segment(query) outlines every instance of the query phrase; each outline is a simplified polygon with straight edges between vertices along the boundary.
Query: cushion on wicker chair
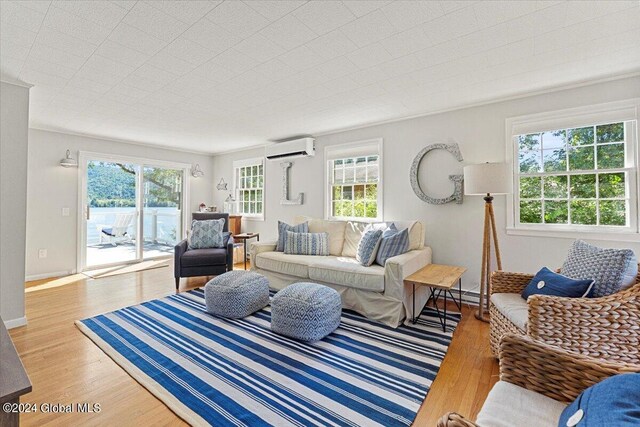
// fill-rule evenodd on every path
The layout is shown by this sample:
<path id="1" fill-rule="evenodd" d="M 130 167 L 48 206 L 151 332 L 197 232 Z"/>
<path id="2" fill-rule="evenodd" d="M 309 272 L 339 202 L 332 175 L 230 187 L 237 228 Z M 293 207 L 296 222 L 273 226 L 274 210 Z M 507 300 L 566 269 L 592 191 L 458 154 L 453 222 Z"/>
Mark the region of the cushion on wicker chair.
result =
<path id="1" fill-rule="evenodd" d="M 586 389 L 562 412 L 558 426 L 605 426 L 630 427 L 640 425 L 640 373 L 631 373 L 612 376 Z"/>
<path id="2" fill-rule="evenodd" d="M 595 282 L 591 279 L 572 279 L 563 275 L 553 272 L 544 266 L 534 277 L 529 283 L 523 291 L 521 295 L 525 300 L 532 295 L 544 295 L 575 298 L 581 298 L 588 297 Z"/>
<path id="3" fill-rule="evenodd" d="M 320 284 L 300 282 L 292 284 L 278 292 L 273 298 L 271 305 L 271 329 L 276 333 L 304 341 L 318 341 L 334 331 L 340 323 L 342 305 L 340 296 L 336 290 Z"/>
<path id="4" fill-rule="evenodd" d="M 520 294 L 514 293 L 496 293 L 491 295 L 491 302 L 497 310 L 522 331 L 526 331 L 526 327 L 528 316 L 528 309 L 527 302 L 522 298 Z"/>
<path id="5" fill-rule="evenodd" d="M 267 278 L 257 273 L 241 270 L 233 270 L 225 273 L 214 278 L 206 284 L 204 290 L 207 312 L 219 316 L 231 318 L 243 318 L 263 308 L 269 304 L 269 283 Z"/>
<path id="6" fill-rule="evenodd" d="M 637 260 L 633 251 L 629 249 L 606 249 L 597 247 L 577 239 L 573 244 L 563 265 L 561 271 L 563 275 L 576 279 L 591 279 L 595 281 L 592 292 L 593 297 L 599 297 L 613 294 L 632 285 L 635 281 L 637 273 Z"/>
<path id="7" fill-rule="evenodd" d="M 566 405 L 543 395 L 505 381 L 499 381 L 494 385 L 486 399 L 476 421 L 478 426 L 505 427 L 521 426 L 552 427 L 557 427 L 559 418 Z"/>

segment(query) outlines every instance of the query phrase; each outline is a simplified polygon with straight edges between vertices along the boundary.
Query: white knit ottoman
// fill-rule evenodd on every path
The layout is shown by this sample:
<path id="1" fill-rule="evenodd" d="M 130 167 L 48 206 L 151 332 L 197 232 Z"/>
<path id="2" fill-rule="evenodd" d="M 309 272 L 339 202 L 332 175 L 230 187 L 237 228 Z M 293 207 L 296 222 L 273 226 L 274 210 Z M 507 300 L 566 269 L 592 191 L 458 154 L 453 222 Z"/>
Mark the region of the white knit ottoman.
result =
<path id="1" fill-rule="evenodd" d="M 223 317 L 232 318 L 243 318 L 263 308 L 269 304 L 269 283 L 267 278 L 257 273 L 241 270 L 236 270 L 227 272 L 214 278 L 206 284 L 204 289 L 206 308 L 208 313 Z"/>
<path id="2" fill-rule="evenodd" d="M 273 332 L 303 341 L 318 341 L 334 331 L 340 325 L 342 303 L 340 296 L 336 290 L 320 284 L 300 282 L 290 285 L 277 293 L 271 303 L 271 328 Z"/>

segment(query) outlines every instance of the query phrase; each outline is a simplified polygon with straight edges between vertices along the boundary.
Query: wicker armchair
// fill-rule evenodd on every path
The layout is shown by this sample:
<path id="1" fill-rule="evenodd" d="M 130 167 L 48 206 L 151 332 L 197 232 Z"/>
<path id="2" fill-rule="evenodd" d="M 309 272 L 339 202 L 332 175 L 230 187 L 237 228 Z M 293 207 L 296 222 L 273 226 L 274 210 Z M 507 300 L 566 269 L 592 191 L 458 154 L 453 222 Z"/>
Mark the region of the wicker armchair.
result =
<path id="1" fill-rule="evenodd" d="M 493 355 L 498 356 L 500 338 L 507 334 L 528 334 L 532 337 L 565 349 L 594 357 L 633 363 L 640 362 L 640 271 L 635 285 L 625 290 L 609 296 L 597 298 L 566 298 L 537 295 L 531 296 L 528 301 L 527 331 L 521 330 L 502 314 L 494 305 L 490 303 L 490 342 Z M 534 276 L 529 274 L 495 271 L 491 277 L 491 294 L 502 293 L 520 293 Z"/>
<path id="2" fill-rule="evenodd" d="M 640 372 L 640 364 L 598 359 L 559 348 L 526 336 L 509 334 L 504 336 L 501 341 L 499 354 L 500 366 L 500 380 L 543 395 L 551 399 L 565 403 L 571 402 L 585 389 L 611 376 L 621 373 Z M 456 413 L 452 412 L 444 415 L 438 422 L 437 427 L 479 427 L 479 425 Z"/>

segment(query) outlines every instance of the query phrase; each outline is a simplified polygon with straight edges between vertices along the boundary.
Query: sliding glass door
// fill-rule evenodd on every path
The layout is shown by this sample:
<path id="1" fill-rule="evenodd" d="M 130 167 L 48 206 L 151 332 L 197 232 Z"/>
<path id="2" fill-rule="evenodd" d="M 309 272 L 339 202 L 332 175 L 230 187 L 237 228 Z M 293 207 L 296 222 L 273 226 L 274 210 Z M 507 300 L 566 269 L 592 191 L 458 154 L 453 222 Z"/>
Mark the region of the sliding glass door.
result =
<path id="1" fill-rule="evenodd" d="M 137 233 L 137 206 L 136 183 L 137 167 L 132 164 L 92 160 L 87 163 L 87 199 L 84 212 L 86 232 L 86 267 L 92 267 L 97 265 L 122 263 L 134 261 L 138 258 L 135 245 Z"/>
<path id="2" fill-rule="evenodd" d="M 143 234 L 142 249 L 144 258 L 152 258 L 161 256 L 172 255 L 175 244 L 181 239 L 183 218 L 182 202 L 183 170 L 146 166 L 143 169 Z"/>
<path id="3" fill-rule="evenodd" d="M 155 258 L 171 256 L 176 243 L 184 237 L 185 178 L 188 165 L 154 164 L 136 159 L 116 159 L 89 153 L 81 153 L 80 166 L 81 181 L 80 224 L 78 270 L 83 270 L 129 263 Z"/>

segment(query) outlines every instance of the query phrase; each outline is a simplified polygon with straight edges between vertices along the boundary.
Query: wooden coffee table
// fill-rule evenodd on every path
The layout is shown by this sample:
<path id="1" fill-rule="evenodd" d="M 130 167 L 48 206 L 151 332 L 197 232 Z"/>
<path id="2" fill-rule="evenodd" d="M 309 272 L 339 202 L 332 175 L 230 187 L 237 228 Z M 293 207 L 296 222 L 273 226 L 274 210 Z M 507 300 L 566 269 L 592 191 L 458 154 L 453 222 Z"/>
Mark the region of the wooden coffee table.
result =
<path id="1" fill-rule="evenodd" d="M 446 330 L 447 310 L 447 296 L 449 294 L 460 311 L 462 303 L 461 276 L 467 269 L 463 267 L 434 264 L 430 264 L 405 278 L 404 283 L 413 286 L 413 310 L 412 323 L 416 323 L 423 310 L 432 299 L 441 324 L 444 332 Z M 430 296 L 416 317 L 415 307 L 415 294 L 416 286 L 428 286 L 430 289 Z M 437 303 L 438 298 L 444 294 L 444 306 L 442 315 Z M 458 297 L 457 302 L 450 290 L 458 283 Z"/>

